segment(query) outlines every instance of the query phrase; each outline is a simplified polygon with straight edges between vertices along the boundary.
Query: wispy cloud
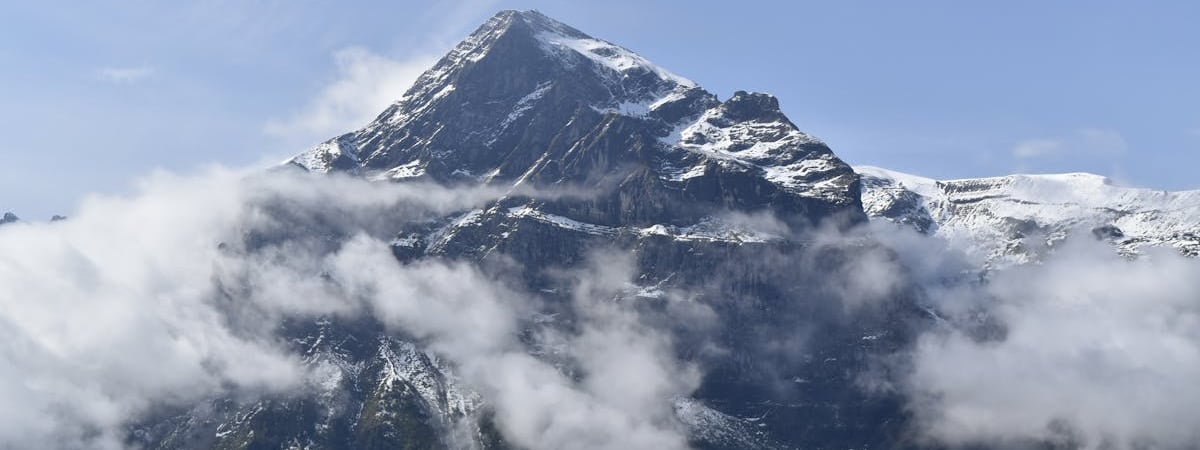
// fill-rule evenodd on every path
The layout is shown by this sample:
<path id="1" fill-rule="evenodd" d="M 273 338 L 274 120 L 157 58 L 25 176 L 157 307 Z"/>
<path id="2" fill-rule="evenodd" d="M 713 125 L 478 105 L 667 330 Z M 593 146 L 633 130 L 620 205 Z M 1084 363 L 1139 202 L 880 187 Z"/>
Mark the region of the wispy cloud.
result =
<path id="1" fill-rule="evenodd" d="M 132 67 L 104 67 L 95 70 L 95 77 L 100 80 L 113 83 L 126 84 L 138 82 L 148 78 L 155 74 L 155 68 L 147 66 L 136 66 Z"/>
<path id="2" fill-rule="evenodd" d="M 1200 313 L 1198 276 L 1200 263 L 1168 250 L 1154 252 L 1147 257 L 1129 261 L 1093 239 L 1073 240 L 1038 265 L 994 273 L 977 298 L 984 298 L 986 314 L 1002 325 L 1003 332 L 985 339 L 959 328 L 930 331 L 921 336 L 912 354 L 912 371 L 905 385 L 921 432 L 950 446 L 988 442 L 1003 448 L 1031 447 L 1029 441 L 1078 441 L 1078 448 L 1185 448 L 1197 438 L 1194 425 L 1200 393 L 1193 382 L 1200 371 L 1200 338 L 1193 328 Z M 965 304 L 961 290 L 940 300 L 941 304 Z"/>
<path id="3" fill-rule="evenodd" d="M 687 448 L 687 438 L 674 417 L 671 399 L 688 396 L 700 383 L 698 368 L 677 359 L 669 335 L 644 323 L 633 303 L 612 300 L 634 282 L 632 253 L 598 254 L 586 268 L 564 273 L 563 285 L 572 287 L 573 330 L 542 329 L 534 334 L 547 343 L 565 343 L 555 361 L 531 354 L 520 338 L 544 299 L 474 265 L 428 260 L 402 265 L 391 251 L 389 224 L 483 206 L 508 193 L 501 189 L 408 184 L 379 184 L 357 179 L 276 172 L 246 178 L 247 171 L 218 169 L 189 177 L 161 172 L 139 182 L 139 192 L 126 197 L 93 195 L 66 222 L 21 224 L 0 229 L 0 399 L 0 403 L 23 408 L 0 408 L 0 448 L 87 448 L 124 449 L 129 427 L 159 407 L 186 406 L 213 396 L 287 394 L 322 379 L 321 367 L 308 365 L 279 341 L 276 320 L 371 316 L 400 336 L 414 336 L 455 367 L 469 388 L 478 390 L 497 413 L 496 423 L 506 441 L 531 449 Z M 303 236 L 284 237 L 296 222 L 319 221 L 341 239 L 334 249 Z M 242 246 L 243 232 L 281 237 L 277 244 Z M 578 377 L 556 364 L 563 360 L 583 369 Z M 222 300 L 231 286 L 238 291 L 235 303 Z M 275 218 L 276 205 L 287 214 Z"/>
<path id="4" fill-rule="evenodd" d="M 1112 155 L 1122 154 L 1128 149 L 1128 145 L 1123 136 L 1117 132 L 1112 130 L 1090 128 L 1079 130 L 1077 133 L 1081 150 L 1085 152 Z"/>
<path id="5" fill-rule="evenodd" d="M 421 73 L 432 65 L 436 58 L 428 55 L 399 60 L 379 55 L 363 48 L 353 47 L 340 50 L 333 55 L 337 68 L 337 78 L 324 88 L 300 110 L 285 119 L 273 119 L 266 124 L 265 131 L 273 135 L 295 139 L 319 139 L 348 131 L 366 124 L 389 105 L 399 99 Z"/>
<path id="6" fill-rule="evenodd" d="M 1060 152 L 1065 146 L 1062 140 L 1056 139 L 1033 139 L 1022 141 L 1015 145 L 1012 151 L 1013 156 L 1023 159 L 1034 158 Z"/>
<path id="7" fill-rule="evenodd" d="M 1059 137 L 1037 138 L 1020 141 L 1012 147 L 1011 153 L 1013 157 L 1022 160 L 1071 155 L 1090 155 L 1113 156 L 1123 154 L 1128 148 L 1128 144 L 1120 133 L 1112 130 L 1096 128 L 1083 128 Z"/>
<path id="8" fill-rule="evenodd" d="M 403 95 L 422 72 L 430 68 L 442 54 L 465 36 L 471 27 L 496 9 L 497 0 L 467 0 L 449 5 L 436 4 L 420 12 L 414 12 L 435 25 L 428 30 L 423 40 L 410 47 L 409 55 L 402 57 L 385 55 L 360 47 L 349 47 L 338 50 L 333 55 L 337 74 L 299 109 L 268 120 L 264 127 L 266 133 L 295 144 L 319 141 L 358 128 L 366 124 Z"/>

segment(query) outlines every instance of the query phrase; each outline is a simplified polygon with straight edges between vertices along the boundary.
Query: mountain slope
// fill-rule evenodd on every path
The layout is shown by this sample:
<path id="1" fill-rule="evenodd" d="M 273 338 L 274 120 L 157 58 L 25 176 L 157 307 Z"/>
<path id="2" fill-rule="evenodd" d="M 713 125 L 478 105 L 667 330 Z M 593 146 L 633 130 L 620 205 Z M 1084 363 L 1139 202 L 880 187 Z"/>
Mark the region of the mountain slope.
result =
<path id="1" fill-rule="evenodd" d="M 1131 254 L 1150 246 L 1172 247 L 1188 255 L 1200 255 L 1200 191 L 1171 192 L 1118 186 L 1102 176 L 1083 173 L 1048 175 L 1015 175 L 980 179 L 935 180 L 869 166 L 856 166 L 863 179 L 862 199 L 866 212 L 871 216 L 911 225 L 920 231 L 963 242 L 990 260 L 1003 263 L 1018 263 L 1030 261 L 1042 249 L 1053 245 L 1073 232 L 1080 232 L 1110 241 L 1124 253 Z"/>

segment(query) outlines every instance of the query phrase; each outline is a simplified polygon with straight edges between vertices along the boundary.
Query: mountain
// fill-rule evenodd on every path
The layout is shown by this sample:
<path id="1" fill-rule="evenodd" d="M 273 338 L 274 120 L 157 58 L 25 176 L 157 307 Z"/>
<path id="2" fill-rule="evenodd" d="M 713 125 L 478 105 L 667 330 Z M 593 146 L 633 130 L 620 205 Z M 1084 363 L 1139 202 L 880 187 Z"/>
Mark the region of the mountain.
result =
<path id="1" fill-rule="evenodd" d="M 888 377 L 891 360 L 913 346 L 919 332 L 945 320 L 905 277 L 883 283 L 861 262 L 894 263 L 896 254 L 870 237 L 853 233 L 872 218 L 907 224 L 926 234 L 969 239 L 994 261 L 1025 260 L 1079 226 L 1132 252 L 1145 245 L 1170 244 L 1194 252 L 1197 194 L 1121 189 L 1091 175 L 1023 176 L 941 182 L 868 167 L 851 168 L 818 139 L 799 130 L 771 95 L 738 91 L 726 100 L 618 45 L 601 40 L 533 11 L 500 11 L 418 78 L 413 87 L 364 128 L 338 136 L 286 161 L 278 170 L 357 177 L 383 184 L 428 182 L 451 187 L 485 188 L 504 193 L 481 207 L 408 220 L 382 210 L 376 228 L 390 240 L 391 255 L 404 264 L 438 261 L 469 265 L 545 301 L 533 324 L 521 331 L 523 350 L 573 377 L 586 370 L 557 359 L 563 350 L 535 339 L 542 329 L 576 332 L 583 321 L 570 306 L 576 293 L 562 273 L 588 269 L 589 256 L 611 248 L 631 256 L 632 281 L 610 299 L 633 304 L 665 334 L 673 356 L 703 369 L 697 388 L 688 395 L 661 399 L 695 448 L 928 448 L 915 435 L 912 409 Z M 281 341 L 322 378 L 311 391 L 246 399 L 232 395 L 159 411 L 129 429 L 132 446 L 160 449 L 247 448 L 521 448 L 509 436 L 488 395 L 470 384 L 424 340 L 390 328 L 374 318 L 323 317 L 313 320 L 288 319 L 278 326 Z M 242 243 L 220 243 L 223 251 L 253 254 L 276 245 L 336 249 L 354 234 L 334 226 L 330 211 L 305 211 L 282 199 L 255 209 L 281 228 L 247 229 Z M 985 341 L 1004 334 L 989 318 L 973 316 L 972 338 Z M 236 304 L 239 286 L 222 286 L 222 302 Z M 712 313 L 699 320 L 682 312 L 693 306 Z M 863 304 L 847 305 L 846 296 L 864 297 Z M 855 239 L 822 239 L 840 231 Z"/>
<path id="2" fill-rule="evenodd" d="M 819 140 L 798 130 L 780 111 L 777 99 L 768 95 L 738 92 L 723 102 L 694 83 L 657 66 L 628 49 L 592 37 L 538 13 L 507 11 L 494 16 L 416 80 L 415 86 L 365 128 L 334 138 L 290 160 L 290 164 L 315 172 L 345 172 L 379 180 L 430 180 L 439 182 L 541 187 L 568 182 L 585 189 L 603 189 L 607 195 L 586 205 L 557 205 L 532 208 L 532 212 L 562 215 L 578 221 L 611 227 L 690 226 L 721 209 L 787 211 L 787 222 L 798 225 L 841 212 L 851 221 L 864 219 L 857 199 L 858 177 Z"/>
<path id="3" fill-rule="evenodd" d="M 819 228 L 845 229 L 865 222 L 858 175 L 821 141 L 800 131 L 781 111 L 776 97 L 739 91 L 724 100 L 625 48 L 596 38 L 533 11 L 503 11 L 491 18 L 417 79 L 412 88 L 366 127 L 331 139 L 287 161 L 282 167 L 323 174 L 335 173 L 389 183 L 435 182 L 443 185 L 493 187 L 510 193 L 488 205 L 436 219 L 391 223 L 392 251 L 400 261 L 451 260 L 487 267 L 517 267 L 521 288 L 546 296 L 545 326 L 571 329 L 570 290 L 556 273 L 581 267 L 596 249 L 615 248 L 633 254 L 636 284 L 617 297 L 637 300 L 662 318 L 678 357 L 704 366 L 706 375 L 691 398 L 670 399 L 678 427 L 688 430 L 690 445 L 702 448 L 840 448 L 884 445 L 903 431 L 905 414 L 895 394 L 867 392 L 856 385 L 860 367 L 872 354 L 892 352 L 909 339 L 908 322 L 928 320 L 928 314 L 901 296 L 888 307 L 850 315 L 823 285 L 859 253 L 876 251 L 867 244 L 810 246 L 802 236 Z M 146 448 L 508 448 L 485 397 L 458 381 L 455 371 L 419 341 L 388 331 L 375 320 L 324 319 L 283 323 L 281 335 L 307 363 L 329 374 L 318 392 L 246 402 L 230 397 L 163 412 L 132 428 L 130 442 Z M 318 233 L 323 243 L 349 239 L 301 212 L 279 207 L 263 209 L 294 227 L 283 233 L 248 232 L 245 251 Z M 695 292 L 691 300 L 715 311 L 716 323 L 701 335 L 689 321 L 670 317 L 669 292 Z M 531 354 L 555 354 L 532 343 Z M 801 353 L 784 342 L 805 342 Z"/>
<path id="4" fill-rule="evenodd" d="M 0 225 L 2 225 L 17 222 L 21 219 L 17 216 L 11 212 L 5 212 L 1 218 L 0 216 Z"/>
<path id="5" fill-rule="evenodd" d="M 1045 175 L 1015 175 L 977 179 L 935 180 L 869 166 L 856 166 L 863 183 L 862 200 L 866 213 L 873 217 L 909 225 L 922 232 L 962 243 L 993 263 L 1002 265 L 1029 262 L 1073 233 L 1088 235 L 1111 242 L 1123 253 L 1133 255 L 1149 247 L 1170 247 L 1192 256 L 1200 256 L 1200 191 L 1171 192 L 1118 186 L 1106 177 L 1084 173 Z"/>

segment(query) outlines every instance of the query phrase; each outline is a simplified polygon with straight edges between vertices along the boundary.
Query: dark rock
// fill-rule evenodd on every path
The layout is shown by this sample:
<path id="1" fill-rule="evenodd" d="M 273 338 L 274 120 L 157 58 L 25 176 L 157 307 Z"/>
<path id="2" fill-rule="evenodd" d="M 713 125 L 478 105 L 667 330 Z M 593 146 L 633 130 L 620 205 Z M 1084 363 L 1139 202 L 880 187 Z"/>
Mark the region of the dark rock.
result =
<path id="1" fill-rule="evenodd" d="M 1109 224 L 1093 228 L 1091 231 L 1094 237 L 1099 240 L 1112 240 L 1125 238 L 1125 236 L 1121 229 L 1113 225 Z"/>

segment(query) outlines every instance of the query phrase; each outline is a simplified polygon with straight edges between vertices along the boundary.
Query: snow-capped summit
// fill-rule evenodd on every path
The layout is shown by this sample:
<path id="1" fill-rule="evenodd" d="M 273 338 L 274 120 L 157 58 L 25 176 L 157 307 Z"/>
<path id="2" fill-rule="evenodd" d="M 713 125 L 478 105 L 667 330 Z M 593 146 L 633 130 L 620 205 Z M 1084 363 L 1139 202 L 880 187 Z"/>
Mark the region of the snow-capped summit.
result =
<path id="1" fill-rule="evenodd" d="M 1134 253 L 1146 246 L 1170 246 L 1192 255 L 1200 255 L 1200 191 L 1173 192 L 1120 186 L 1106 177 L 1085 173 L 1030 175 L 1022 174 L 978 179 L 936 180 L 868 166 L 856 166 L 863 183 L 862 199 L 865 211 L 872 216 L 912 225 L 921 231 L 962 241 L 995 262 L 1025 262 L 1041 248 L 1052 245 L 1073 232 L 1091 232 L 1095 237 L 1110 240 L 1126 253 Z"/>
<path id="2" fill-rule="evenodd" d="M 443 183 L 480 183 L 497 185 L 570 186 L 604 191 L 603 200 L 584 208 L 564 205 L 557 213 L 579 222 L 601 226 L 694 226 L 718 209 L 753 211 L 773 206 L 793 225 L 812 223 L 837 212 L 852 221 L 864 218 L 858 203 L 858 176 L 821 141 L 800 131 L 780 110 L 779 101 L 770 95 L 739 91 L 723 102 L 693 82 L 656 65 L 629 49 L 598 39 L 534 11 L 500 11 L 421 76 L 410 90 L 365 128 L 334 138 L 287 162 L 313 172 L 337 171 L 387 181 L 431 180 Z"/>
<path id="3" fill-rule="evenodd" d="M 11 212 L 5 212 L 0 218 L 0 225 L 16 222 L 20 220 L 16 215 Z"/>
<path id="4" fill-rule="evenodd" d="M 376 175 L 407 178 L 426 173 L 422 170 L 401 170 L 395 173 L 373 173 L 401 165 L 392 149 L 380 149 L 374 140 L 397 139 L 401 142 L 388 142 L 388 147 L 436 146 L 444 140 L 438 135 L 451 135 L 468 146 L 457 154 L 505 146 L 507 135 L 518 131 L 540 116 L 538 109 L 547 109 L 567 120 L 579 106 L 601 113 L 612 112 L 644 116 L 660 109 L 671 109 L 675 102 L 700 99 L 716 101 L 691 81 L 663 69 L 630 50 L 593 37 L 535 11 L 506 11 L 497 13 L 418 78 L 412 87 L 353 140 L 336 138 L 290 160 L 311 171 L 350 170 L 363 169 Z M 459 174 L 470 169 L 458 163 Z M 432 162 L 424 160 L 416 166 L 426 167 Z"/>

